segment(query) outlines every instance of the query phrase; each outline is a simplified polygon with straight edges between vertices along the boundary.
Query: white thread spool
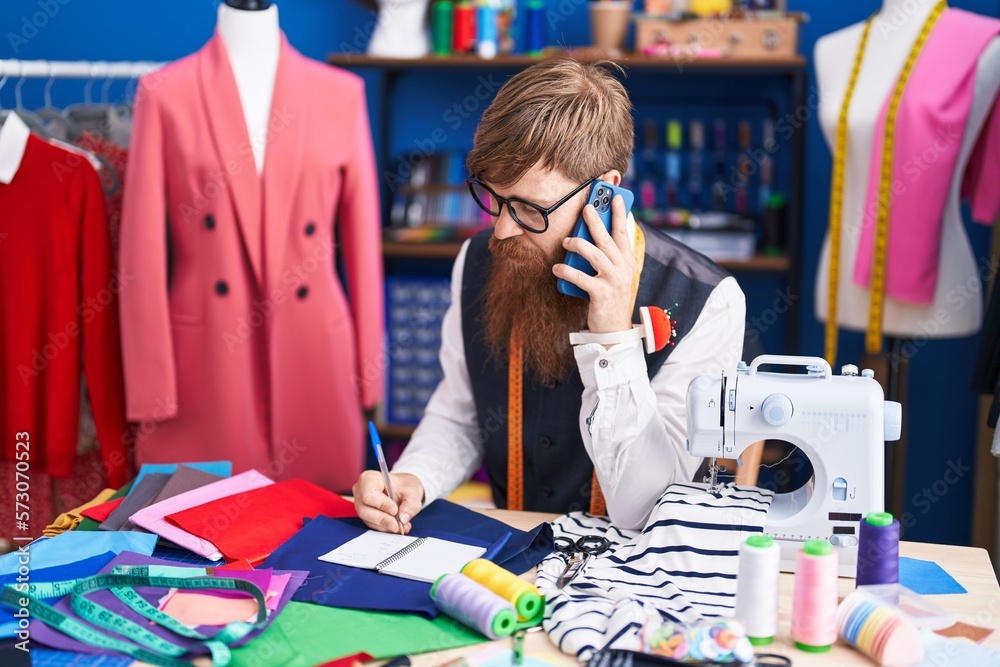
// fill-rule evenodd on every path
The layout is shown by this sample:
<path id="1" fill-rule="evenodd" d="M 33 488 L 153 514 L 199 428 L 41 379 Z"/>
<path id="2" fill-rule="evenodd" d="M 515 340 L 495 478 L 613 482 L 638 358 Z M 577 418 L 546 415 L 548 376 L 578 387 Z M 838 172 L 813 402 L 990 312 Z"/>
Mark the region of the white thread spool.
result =
<path id="1" fill-rule="evenodd" d="M 770 645 L 777 631 L 780 563 L 780 547 L 771 537 L 762 534 L 751 536 L 739 546 L 739 563 L 735 609 L 735 617 L 742 620 L 745 625 L 747 637 L 754 646 Z"/>

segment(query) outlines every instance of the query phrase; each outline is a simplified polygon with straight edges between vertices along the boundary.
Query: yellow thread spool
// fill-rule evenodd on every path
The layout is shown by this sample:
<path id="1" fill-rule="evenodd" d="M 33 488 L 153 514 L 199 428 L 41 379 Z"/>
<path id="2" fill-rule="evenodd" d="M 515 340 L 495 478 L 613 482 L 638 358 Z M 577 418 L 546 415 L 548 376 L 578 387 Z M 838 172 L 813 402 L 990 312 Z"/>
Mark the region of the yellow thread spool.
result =
<path id="1" fill-rule="evenodd" d="M 542 608 L 541 596 L 537 588 L 532 584 L 505 570 L 492 562 L 485 559 L 476 559 L 465 565 L 462 570 L 463 574 L 489 589 L 515 606 L 520 622 L 534 618 Z"/>

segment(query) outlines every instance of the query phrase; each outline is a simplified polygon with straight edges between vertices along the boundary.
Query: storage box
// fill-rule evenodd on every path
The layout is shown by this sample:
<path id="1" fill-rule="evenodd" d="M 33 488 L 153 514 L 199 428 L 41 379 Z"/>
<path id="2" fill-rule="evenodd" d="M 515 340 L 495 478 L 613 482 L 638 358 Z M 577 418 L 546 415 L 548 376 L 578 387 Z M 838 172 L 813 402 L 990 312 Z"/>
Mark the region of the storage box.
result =
<path id="1" fill-rule="evenodd" d="M 724 16 L 679 20 L 669 20 L 659 16 L 637 15 L 635 21 L 635 52 L 647 53 L 646 48 L 664 47 L 664 54 L 676 58 L 707 56 L 720 57 L 732 60 L 751 59 L 788 58 L 797 56 L 799 15 L 762 18 L 747 17 L 735 18 Z"/>

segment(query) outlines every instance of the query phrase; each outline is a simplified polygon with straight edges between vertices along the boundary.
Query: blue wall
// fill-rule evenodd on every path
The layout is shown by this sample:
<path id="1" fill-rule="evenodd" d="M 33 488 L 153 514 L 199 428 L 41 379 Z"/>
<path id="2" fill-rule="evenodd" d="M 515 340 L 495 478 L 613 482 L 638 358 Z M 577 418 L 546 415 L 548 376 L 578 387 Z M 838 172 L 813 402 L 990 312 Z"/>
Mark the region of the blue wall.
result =
<path id="1" fill-rule="evenodd" d="M 977 415 L 976 398 L 968 388 L 978 337 L 968 339 L 928 342 L 912 356 L 908 421 L 910 444 L 908 460 L 907 507 L 914 521 L 906 536 L 914 540 L 966 543 L 969 537 L 968 513 L 972 502 L 972 474 L 967 470 L 954 485 L 944 482 L 949 465 L 971 467 Z M 212 35 L 218 0 L 179 0 L 164 3 L 108 0 L 99 3 L 76 0 L 5 0 L 0 23 L 0 58 L 67 60 L 172 60 L 195 51 Z M 373 15 L 349 0 L 281 0 L 281 24 L 294 47 L 317 60 L 338 49 L 363 50 L 366 36 L 373 27 Z M 826 224 L 831 157 L 813 118 L 807 128 L 803 276 L 798 313 L 800 328 L 799 353 L 822 354 L 822 327 L 813 316 L 812 282 Z M 863 19 L 881 5 L 877 0 L 842 2 L 811 2 L 789 0 L 790 9 L 807 12 L 812 19 L 801 28 L 800 52 L 810 57 L 817 37 Z M 394 148 L 403 148 L 423 133 L 447 108 L 423 99 L 419 88 L 412 88 L 410 96 L 397 98 L 395 109 L 399 124 L 393 131 Z M 588 41 L 588 22 L 584 0 L 547 0 L 561 18 L 549 40 L 572 46 Z M 748 317 L 764 311 L 781 285 L 764 276 L 740 276 L 749 295 Z M 459 101 L 469 94 L 467 79 L 441 76 L 425 80 L 438 96 Z M 83 82 L 59 81 L 51 92 L 57 106 L 82 101 Z M 864 352 L 861 334 L 841 334 L 841 361 L 855 361 Z M 1000 16 L 1000 2 L 985 0 L 955 0 L 950 5 L 987 15 Z M 474 117 L 460 124 L 449 140 L 456 147 L 467 146 L 476 121 Z M 28 107 L 41 107 L 43 81 L 29 81 L 22 90 Z M 972 244 L 980 260 L 987 253 L 988 229 L 969 227 Z M 372 116 L 377 123 L 382 112 L 374 75 L 367 75 Z M 782 333 L 773 331 L 764 337 L 769 352 L 780 352 L 784 344 Z M 0 106 L 13 106 L 13 80 L 0 91 Z M 126 84 L 116 83 L 107 92 L 112 101 L 128 97 Z M 93 90 L 94 99 L 101 97 L 100 83 Z M 985 504 L 996 499 L 978 499 Z"/>

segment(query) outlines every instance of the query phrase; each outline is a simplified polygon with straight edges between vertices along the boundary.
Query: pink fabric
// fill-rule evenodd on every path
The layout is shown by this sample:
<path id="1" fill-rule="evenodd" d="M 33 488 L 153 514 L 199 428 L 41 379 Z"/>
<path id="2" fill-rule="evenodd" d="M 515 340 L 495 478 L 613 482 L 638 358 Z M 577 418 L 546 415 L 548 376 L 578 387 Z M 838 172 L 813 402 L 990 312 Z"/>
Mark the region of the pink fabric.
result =
<path id="1" fill-rule="evenodd" d="M 128 281 L 120 295 L 128 419 L 141 422 L 136 451 L 139 464 L 200 460 L 232 460 L 234 472 L 256 469 L 276 479 L 303 478 L 333 491 L 349 490 L 364 465 L 362 406 L 373 406 L 382 395 L 383 290 L 378 191 L 363 81 L 355 75 L 304 58 L 282 39 L 262 178 L 257 173 L 236 84 L 223 43 L 216 34 L 202 50 L 142 79 L 137 98 L 121 230 L 121 271 Z M 333 247 L 343 259 L 349 300 L 338 278 Z"/>
<path id="2" fill-rule="evenodd" d="M 256 471 L 250 470 L 172 497 L 144 508 L 132 515 L 131 522 L 182 547 L 211 560 L 222 560 L 222 554 L 214 544 L 209 541 L 193 535 L 169 522 L 165 519 L 167 515 L 250 490 L 273 484 L 274 482 Z M 238 520 L 243 508 L 234 501 L 219 521 L 226 524 Z"/>
<path id="3" fill-rule="evenodd" d="M 886 280 L 886 296 L 919 305 L 930 305 L 933 301 L 938 276 L 942 222 L 974 95 L 977 60 L 987 44 L 1000 33 L 999 20 L 950 8 L 943 13 L 924 46 L 905 89 L 898 112 L 889 217 Z M 1000 122 L 1000 114 L 993 111 L 987 120 L 963 177 L 962 194 L 970 199 L 975 220 L 990 224 L 1000 208 Z M 885 100 L 876 129 L 860 240 L 853 277 L 856 284 L 868 286 L 871 273 L 884 131 L 889 100 Z"/>

